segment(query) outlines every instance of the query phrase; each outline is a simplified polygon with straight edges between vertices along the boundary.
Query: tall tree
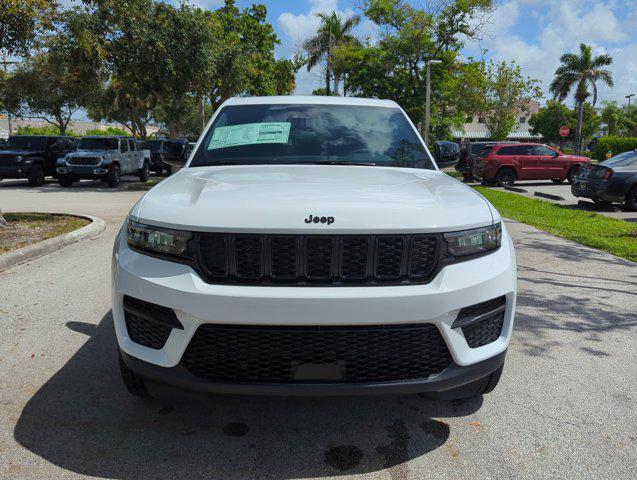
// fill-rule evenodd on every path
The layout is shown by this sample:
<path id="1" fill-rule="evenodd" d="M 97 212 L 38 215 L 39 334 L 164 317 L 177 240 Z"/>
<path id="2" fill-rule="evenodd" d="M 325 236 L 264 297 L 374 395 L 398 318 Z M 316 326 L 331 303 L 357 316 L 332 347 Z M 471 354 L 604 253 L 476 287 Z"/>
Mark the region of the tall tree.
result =
<path id="1" fill-rule="evenodd" d="M 605 101 L 601 103 L 605 106 L 602 111 L 601 116 L 602 121 L 606 124 L 606 130 L 608 135 L 613 136 L 618 135 L 622 126 L 622 111 L 618 105 L 616 101 Z"/>
<path id="2" fill-rule="evenodd" d="M 481 37 L 484 22 L 483 17 L 492 10 L 492 2 L 485 0 L 447 0 L 419 2 L 420 8 L 405 0 L 366 0 L 361 2 L 364 14 L 377 25 L 380 38 L 376 41 L 365 40 L 360 44 L 346 44 L 335 48 L 333 54 L 335 68 L 346 74 L 348 93 L 357 96 L 391 98 L 399 102 L 415 123 L 424 122 L 425 106 L 425 65 L 428 60 L 436 59 L 444 62 L 431 70 L 432 101 L 431 106 L 431 131 L 433 139 L 447 139 L 452 127 L 461 125 L 469 113 L 469 107 L 457 93 L 458 81 L 463 69 L 459 53 L 464 38 L 477 39 Z"/>
<path id="3" fill-rule="evenodd" d="M 468 98 L 473 98 L 475 103 L 474 109 L 479 116 L 483 117 L 493 139 L 498 140 L 505 140 L 511 132 L 519 112 L 528 110 L 530 98 L 540 98 L 541 92 L 538 85 L 538 81 L 522 75 L 521 68 L 514 62 L 503 62 L 497 63 L 492 62 L 478 62 L 478 67 L 474 72 L 479 81 L 474 84 L 476 88 L 471 88 L 471 84 L 465 84 L 462 95 Z"/>
<path id="4" fill-rule="evenodd" d="M 326 95 L 330 95 L 330 83 L 332 76 L 334 80 L 333 93 L 338 95 L 339 85 L 342 74 L 341 71 L 333 69 L 333 53 L 334 49 L 344 44 L 358 43 L 357 39 L 352 33 L 353 28 L 360 23 L 360 16 L 355 15 L 345 18 L 340 15 L 334 10 L 330 13 L 317 13 L 320 23 L 316 33 L 304 42 L 303 47 L 307 54 L 307 68 L 308 72 L 320 63 L 325 61 L 325 89 Z"/>
<path id="5" fill-rule="evenodd" d="M 602 67 L 612 65 L 613 59 L 608 55 L 593 56 L 591 46 L 581 43 L 580 54 L 566 53 L 560 57 L 561 64 L 555 72 L 555 76 L 550 86 L 550 90 L 556 98 L 562 101 L 573 92 L 576 102 L 578 118 L 577 122 L 575 150 L 578 154 L 581 150 L 582 136 L 582 125 L 585 101 L 591 96 L 589 89 L 592 89 L 592 107 L 597 103 L 597 82 L 602 82 L 612 87 L 614 83 L 611 71 Z"/>

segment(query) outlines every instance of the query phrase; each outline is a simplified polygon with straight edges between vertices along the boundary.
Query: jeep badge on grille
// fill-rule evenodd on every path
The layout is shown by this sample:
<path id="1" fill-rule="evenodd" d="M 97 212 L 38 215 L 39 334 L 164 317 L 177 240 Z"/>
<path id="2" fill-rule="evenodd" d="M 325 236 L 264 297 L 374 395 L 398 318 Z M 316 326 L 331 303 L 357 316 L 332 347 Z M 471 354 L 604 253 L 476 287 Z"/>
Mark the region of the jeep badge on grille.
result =
<path id="1" fill-rule="evenodd" d="M 323 217 L 314 216 L 310 213 L 309 217 L 304 219 L 305 223 L 327 223 L 327 225 L 331 225 L 335 221 L 334 217 L 331 216 L 327 217 L 323 216 Z"/>

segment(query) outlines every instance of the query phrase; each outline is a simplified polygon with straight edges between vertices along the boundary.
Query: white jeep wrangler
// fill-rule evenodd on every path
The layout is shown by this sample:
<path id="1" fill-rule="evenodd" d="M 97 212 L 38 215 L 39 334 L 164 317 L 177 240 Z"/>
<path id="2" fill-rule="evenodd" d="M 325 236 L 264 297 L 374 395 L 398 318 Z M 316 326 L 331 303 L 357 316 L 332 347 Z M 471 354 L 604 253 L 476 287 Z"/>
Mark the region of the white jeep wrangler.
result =
<path id="1" fill-rule="evenodd" d="M 113 312 L 123 378 L 130 392 L 141 397 L 179 390 L 204 395 L 214 393 L 316 395 L 425 392 L 445 398 L 471 397 L 492 391 L 500 377 L 513 325 L 516 296 L 516 271 L 513 245 L 498 212 L 479 193 L 439 171 L 411 121 L 394 101 L 347 98 L 294 96 L 230 99 L 217 110 L 182 169 L 149 191 L 132 209 L 115 242 L 112 270 Z"/>

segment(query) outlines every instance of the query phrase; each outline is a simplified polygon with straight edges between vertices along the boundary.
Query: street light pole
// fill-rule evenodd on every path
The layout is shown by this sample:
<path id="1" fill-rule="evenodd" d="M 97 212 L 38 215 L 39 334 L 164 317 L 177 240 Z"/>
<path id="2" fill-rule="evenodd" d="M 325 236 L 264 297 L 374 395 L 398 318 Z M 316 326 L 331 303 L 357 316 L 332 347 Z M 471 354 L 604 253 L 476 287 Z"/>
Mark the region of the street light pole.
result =
<path id="1" fill-rule="evenodd" d="M 632 93 L 624 97 L 628 99 L 628 106 L 632 105 L 631 104 L 631 99 L 634 95 L 635 97 L 635 93 Z"/>
<path id="2" fill-rule="evenodd" d="M 425 117 L 424 140 L 427 145 L 429 140 L 430 122 L 430 92 L 431 88 L 430 83 L 430 65 L 434 64 L 438 64 L 442 63 L 441 60 L 430 60 L 426 62 L 426 98 L 425 113 Z"/>

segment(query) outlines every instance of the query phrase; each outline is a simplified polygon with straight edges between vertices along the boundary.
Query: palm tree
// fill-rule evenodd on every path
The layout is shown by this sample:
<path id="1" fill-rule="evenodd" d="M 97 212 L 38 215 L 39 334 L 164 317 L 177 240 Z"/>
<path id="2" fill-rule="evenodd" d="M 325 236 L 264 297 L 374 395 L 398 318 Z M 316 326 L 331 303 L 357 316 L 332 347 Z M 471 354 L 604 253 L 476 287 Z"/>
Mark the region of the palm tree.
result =
<path id="1" fill-rule="evenodd" d="M 316 33 L 304 42 L 303 47 L 308 53 L 307 64 L 307 70 L 309 71 L 322 61 L 325 61 L 325 89 L 326 95 L 330 96 L 330 81 L 333 69 L 332 48 L 339 45 L 358 40 L 350 33 L 353 29 L 360 21 L 360 17 L 356 15 L 346 18 L 346 19 L 339 15 L 336 11 L 332 11 L 330 14 L 324 13 L 315 14 L 320 18 L 320 24 Z M 340 81 L 340 73 L 334 73 L 334 91 L 337 95 Z"/>
<path id="2" fill-rule="evenodd" d="M 550 86 L 550 90 L 556 98 L 562 101 L 568 96 L 573 88 L 578 111 L 576 137 L 576 152 L 579 153 L 581 148 L 581 137 L 584 101 L 590 96 L 589 87 L 593 90 L 593 98 L 592 105 L 594 106 L 597 100 L 597 81 L 601 81 L 613 88 L 613 80 L 611 70 L 601 68 L 612 64 L 613 60 L 609 55 L 592 56 L 592 47 L 581 43 L 579 55 L 571 53 L 566 53 L 560 57 L 561 64 L 555 72 L 555 77 Z"/>

